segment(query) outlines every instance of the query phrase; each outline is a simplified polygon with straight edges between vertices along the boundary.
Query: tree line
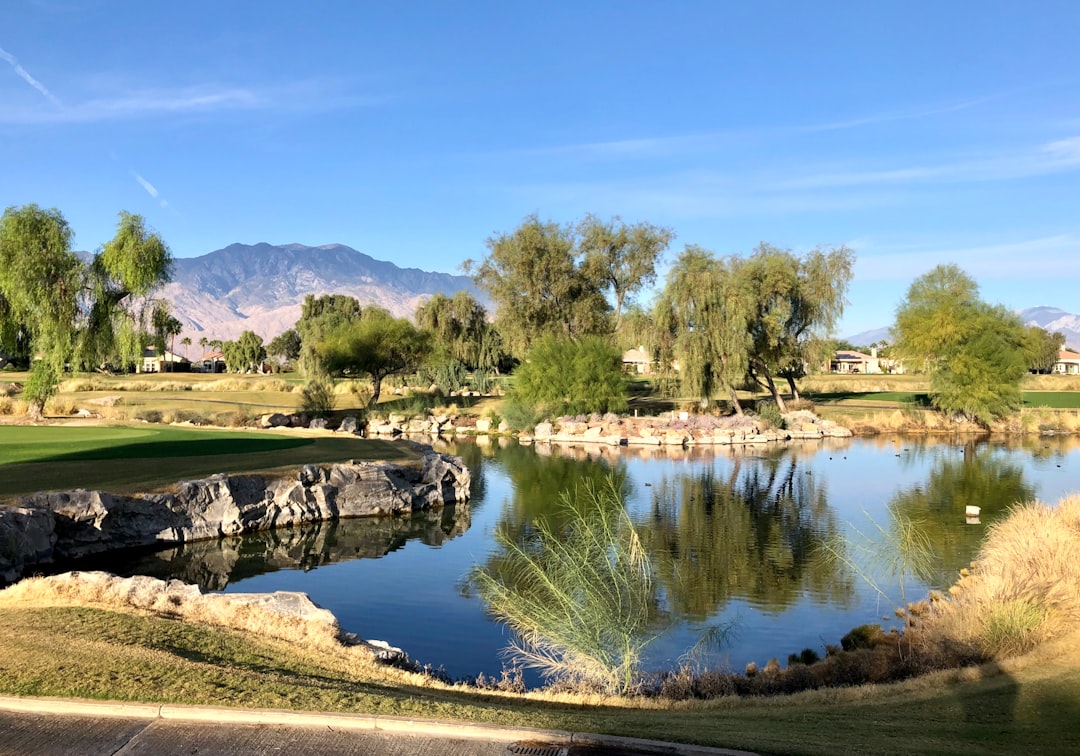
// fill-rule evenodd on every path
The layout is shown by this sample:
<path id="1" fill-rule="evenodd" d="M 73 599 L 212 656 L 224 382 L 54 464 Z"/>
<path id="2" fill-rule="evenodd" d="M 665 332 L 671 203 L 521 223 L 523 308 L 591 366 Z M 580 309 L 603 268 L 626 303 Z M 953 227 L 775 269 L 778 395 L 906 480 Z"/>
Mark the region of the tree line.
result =
<path id="1" fill-rule="evenodd" d="M 587 215 L 582 221 L 561 224 L 530 215 L 516 228 L 487 239 L 487 255 L 464 266 L 496 306 L 492 314 L 469 292 L 431 296 L 408 320 L 341 294 L 306 297 L 298 323 L 266 344 L 259 335 L 247 330 L 236 341 L 199 341 L 220 348 L 230 372 L 258 371 L 269 354 L 293 363 L 313 382 L 362 377 L 371 382 L 370 404 L 378 403 L 385 379 L 406 374 L 451 391 L 514 370 L 515 388 L 507 409 L 524 425 L 544 415 L 626 409 L 626 387 L 621 356 L 627 347 L 643 347 L 652 358 L 662 387 L 673 395 L 695 400 L 704 411 L 719 402 L 742 414 L 741 390 L 766 391 L 782 413 L 806 371 L 826 362 L 837 344 L 831 333 L 842 315 L 856 257 L 846 246 L 819 248 L 800 254 L 762 242 L 749 255 L 720 255 L 690 244 L 674 259 L 648 307 L 637 300 L 653 284 L 675 234 L 670 228 Z M 170 346 L 183 327 L 156 292 L 170 277 L 173 259 L 167 245 L 137 215 L 121 212 L 116 236 L 87 259 L 71 251 L 72 232 L 60 212 L 31 205 L 6 210 L 0 222 L 0 350 L 32 366 L 25 394 L 39 414 L 63 370 L 130 370 L 148 344 Z M 931 398 L 942 411 L 987 423 L 1019 406 L 1019 379 L 1027 370 L 1054 364 L 1062 336 L 1021 324 L 1014 314 L 980 301 L 975 281 L 954 266 L 940 266 L 915 281 L 897 309 L 893 355 L 931 373 Z"/>

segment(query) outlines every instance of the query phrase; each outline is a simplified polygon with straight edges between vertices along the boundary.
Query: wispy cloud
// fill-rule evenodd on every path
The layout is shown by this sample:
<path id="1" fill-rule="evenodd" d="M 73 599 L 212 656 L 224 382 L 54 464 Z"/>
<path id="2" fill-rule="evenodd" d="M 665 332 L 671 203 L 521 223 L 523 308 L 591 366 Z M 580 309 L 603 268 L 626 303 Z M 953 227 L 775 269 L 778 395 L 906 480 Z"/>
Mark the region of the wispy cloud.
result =
<path id="1" fill-rule="evenodd" d="M 57 108 L 64 108 L 59 99 L 52 94 L 42 83 L 35 78 L 20 64 L 14 56 L 2 48 L 0 48 L 0 58 L 10 64 L 18 76 L 35 89 Z"/>
<path id="2" fill-rule="evenodd" d="M 801 190 L 862 187 L 873 185 L 927 183 L 954 183 L 976 181 L 997 181 L 1038 176 L 1071 171 L 1080 168 L 1080 137 L 1069 137 L 1022 150 L 986 155 L 978 158 L 950 161 L 934 164 L 855 171 L 825 171 L 779 181 L 771 185 L 778 190 Z"/>
<path id="3" fill-rule="evenodd" d="M 130 172 L 138 184 L 154 199 L 158 199 L 161 207 L 164 208 L 168 206 L 168 202 L 164 199 L 160 197 L 160 193 L 156 187 L 138 173 L 134 171 Z"/>
<path id="4" fill-rule="evenodd" d="M 697 153 L 785 136 L 852 129 L 938 116 L 966 110 L 997 98 L 997 95 L 968 99 L 946 105 L 859 116 L 837 121 L 750 129 L 736 129 L 688 134 L 640 137 L 523 149 L 514 151 L 518 154 L 559 157 L 603 161 L 658 158 Z"/>
<path id="5" fill-rule="evenodd" d="M 955 263 L 977 279 L 1009 279 L 1042 280 L 1075 279 L 1080 276 L 1080 238 L 1065 234 L 988 245 L 958 246 L 928 244 L 896 245 L 876 247 L 870 242 L 853 243 L 858 255 L 855 274 L 858 280 L 909 280 L 939 264 Z"/>

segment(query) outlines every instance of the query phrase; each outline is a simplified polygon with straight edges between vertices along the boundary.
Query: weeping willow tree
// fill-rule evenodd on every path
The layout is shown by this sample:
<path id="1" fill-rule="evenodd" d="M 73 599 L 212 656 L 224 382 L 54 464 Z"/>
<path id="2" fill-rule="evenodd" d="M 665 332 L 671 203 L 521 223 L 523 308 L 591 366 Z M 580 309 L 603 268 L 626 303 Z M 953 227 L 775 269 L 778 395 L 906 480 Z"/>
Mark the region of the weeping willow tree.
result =
<path id="1" fill-rule="evenodd" d="M 688 246 L 673 267 L 655 307 L 653 319 L 656 329 L 660 370 L 670 380 L 676 378 L 682 392 L 694 396 L 706 408 L 717 394 L 727 396 L 738 415 L 743 411 L 735 391 L 747 375 L 750 348 L 749 321 L 755 304 L 739 277 L 739 261 L 734 258 L 719 259 L 700 247 Z"/>
<path id="2" fill-rule="evenodd" d="M 518 540 L 501 531 L 495 535 L 503 553 L 470 572 L 470 581 L 493 615 L 514 630 L 517 638 L 509 650 L 523 666 L 539 669 L 546 678 L 612 693 L 626 694 L 634 689 L 641 677 L 640 665 L 643 649 L 658 636 L 652 624 L 658 602 L 649 559 L 623 505 L 618 482 L 610 477 L 605 484 L 582 484 L 560 498 L 566 516 L 538 521 L 532 536 Z"/>
<path id="3" fill-rule="evenodd" d="M 31 205 L 8 208 L 0 219 L 0 299 L 5 303 L 0 309 L 0 334 L 20 333 L 33 365 L 24 393 L 32 415 L 41 415 L 46 400 L 56 392 L 60 374 L 71 364 L 88 369 L 110 363 L 125 364 L 138 358 L 146 341 L 147 319 L 153 308 L 152 293 L 170 277 L 172 256 L 160 237 L 146 229 L 142 218 L 122 211 L 116 236 L 87 263 L 71 250 L 73 233 L 60 211 Z"/>

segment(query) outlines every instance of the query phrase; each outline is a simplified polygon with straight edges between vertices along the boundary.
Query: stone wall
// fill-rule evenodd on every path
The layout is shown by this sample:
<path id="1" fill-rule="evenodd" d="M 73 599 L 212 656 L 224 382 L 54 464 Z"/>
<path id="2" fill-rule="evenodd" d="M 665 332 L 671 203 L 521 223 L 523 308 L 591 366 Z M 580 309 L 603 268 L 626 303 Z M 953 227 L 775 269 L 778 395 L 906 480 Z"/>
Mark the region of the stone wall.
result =
<path id="1" fill-rule="evenodd" d="M 268 478 L 256 475 L 217 475 L 201 480 L 180 482 L 172 492 L 128 496 L 99 491 L 76 490 L 68 492 L 35 494 L 19 498 L 13 506 L 0 509 L 0 579 L 14 581 L 26 566 L 61 559 L 71 559 L 119 548 L 160 545 L 231 536 L 311 522 L 363 516 L 409 514 L 469 499 L 470 473 L 459 458 L 428 450 L 418 469 L 379 462 L 356 462 L 323 466 L 307 465 L 290 477 Z"/>

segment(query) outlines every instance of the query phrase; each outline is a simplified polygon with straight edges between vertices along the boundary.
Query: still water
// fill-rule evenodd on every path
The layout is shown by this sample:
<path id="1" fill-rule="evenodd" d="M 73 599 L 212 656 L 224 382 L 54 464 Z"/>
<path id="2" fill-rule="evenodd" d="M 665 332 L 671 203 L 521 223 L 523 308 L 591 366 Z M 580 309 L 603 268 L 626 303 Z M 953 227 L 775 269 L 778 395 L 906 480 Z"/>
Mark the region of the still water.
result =
<path id="1" fill-rule="evenodd" d="M 655 613 L 659 639 L 648 649 L 647 666 L 656 669 L 674 666 L 711 627 L 732 626 L 726 645 L 698 661 L 737 669 L 811 647 L 821 653 L 852 627 L 869 622 L 891 623 L 900 594 L 897 582 L 868 562 L 858 570 L 871 572 L 891 596 L 886 601 L 852 570 L 822 558 L 821 544 L 844 536 L 851 543 L 881 549 L 875 538 L 900 513 L 920 523 L 935 548 L 935 576 L 927 583 L 912 580 L 905 586 L 909 600 L 948 585 L 971 560 L 987 526 L 1018 502 L 1036 498 L 1051 502 L 1080 489 L 1080 438 L 1043 437 L 1004 442 L 891 437 L 817 442 L 787 446 L 641 450 L 600 447 L 534 447 L 486 439 L 442 447 L 463 457 L 473 472 L 473 499 L 469 505 L 414 517 L 352 520 L 202 543 L 136 556 L 113 555 L 104 567 L 118 573 L 176 577 L 222 592 L 302 591 L 336 615 L 344 629 L 402 647 L 417 662 L 443 668 L 453 678 L 500 672 L 507 631 L 489 619 L 465 580 L 470 569 L 498 556 L 495 531 L 525 537 L 538 517 L 557 517 L 558 494 L 585 480 L 615 474 L 655 568 L 658 590 Z M 965 521 L 965 505 L 982 507 L 978 524 Z"/>

